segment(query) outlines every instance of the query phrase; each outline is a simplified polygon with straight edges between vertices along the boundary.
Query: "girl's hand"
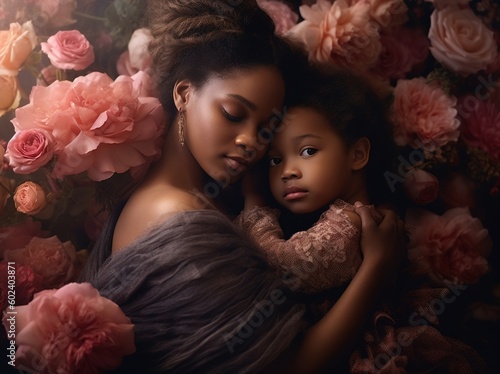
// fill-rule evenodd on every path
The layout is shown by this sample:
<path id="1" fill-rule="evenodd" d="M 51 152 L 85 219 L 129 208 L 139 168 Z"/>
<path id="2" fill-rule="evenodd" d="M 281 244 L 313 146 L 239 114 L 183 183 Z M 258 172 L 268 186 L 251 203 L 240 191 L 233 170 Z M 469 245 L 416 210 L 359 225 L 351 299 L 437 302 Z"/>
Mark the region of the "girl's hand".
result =
<path id="1" fill-rule="evenodd" d="M 379 213 L 383 216 L 383 220 L 378 225 L 372 216 L 369 207 L 364 206 L 359 203 L 355 204 L 356 211 L 361 219 L 361 247 L 364 257 L 364 261 L 368 261 L 380 267 L 381 271 L 387 272 L 390 274 L 394 273 L 401 261 L 406 255 L 406 246 L 404 238 L 404 222 L 398 218 L 394 211 L 387 209 L 377 209 Z"/>

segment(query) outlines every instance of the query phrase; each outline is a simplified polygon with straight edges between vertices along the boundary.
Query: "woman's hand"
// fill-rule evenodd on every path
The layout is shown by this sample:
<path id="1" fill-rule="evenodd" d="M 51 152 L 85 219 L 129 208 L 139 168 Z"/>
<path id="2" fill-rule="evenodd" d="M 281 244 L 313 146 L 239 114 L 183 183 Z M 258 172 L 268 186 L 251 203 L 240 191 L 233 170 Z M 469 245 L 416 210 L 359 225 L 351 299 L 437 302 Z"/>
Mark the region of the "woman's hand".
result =
<path id="1" fill-rule="evenodd" d="M 387 209 L 376 209 L 384 218 L 378 225 L 372 215 L 369 207 L 355 203 L 356 213 L 361 217 L 361 249 L 363 253 L 364 260 L 374 264 L 379 268 L 381 273 L 393 274 L 406 254 L 406 246 L 404 238 L 404 222 L 398 218 L 394 211 Z"/>

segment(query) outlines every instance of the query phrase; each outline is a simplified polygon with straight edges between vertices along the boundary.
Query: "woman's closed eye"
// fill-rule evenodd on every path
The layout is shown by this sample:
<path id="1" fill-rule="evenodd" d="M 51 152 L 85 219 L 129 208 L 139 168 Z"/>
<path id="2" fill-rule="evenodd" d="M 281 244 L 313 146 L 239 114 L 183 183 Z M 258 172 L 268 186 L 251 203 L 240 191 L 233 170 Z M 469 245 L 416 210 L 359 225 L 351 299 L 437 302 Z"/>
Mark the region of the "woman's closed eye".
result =
<path id="1" fill-rule="evenodd" d="M 311 147 L 304 147 L 300 152 L 300 156 L 308 157 L 314 155 L 318 150 L 318 149 Z"/>
<path id="2" fill-rule="evenodd" d="M 224 116 L 226 118 L 230 121 L 235 122 L 240 122 L 242 121 L 244 117 L 242 116 L 231 114 L 222 106 L 221 105 L 221 109 Z"/>

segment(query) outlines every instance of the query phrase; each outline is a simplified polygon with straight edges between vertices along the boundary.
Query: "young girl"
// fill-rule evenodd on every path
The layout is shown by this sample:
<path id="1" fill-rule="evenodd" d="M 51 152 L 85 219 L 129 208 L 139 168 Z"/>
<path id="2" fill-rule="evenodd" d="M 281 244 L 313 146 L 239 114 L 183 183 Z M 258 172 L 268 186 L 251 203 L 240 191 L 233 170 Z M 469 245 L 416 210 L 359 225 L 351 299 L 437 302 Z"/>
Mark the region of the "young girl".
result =
<path id="1" fill-rule="evenodd" d="M 351 281 L 359 269 L 363 259 L 360 243 L 360 218 L 355 211 L 355 206 L 386 202 L 389 191 L 383 173 L 390 168 L 394 153 L 390 124 L 386 119 L 384 105 L 364 81 L 351 73 L 319 68 L 310 71 L 305 88 L 291 101 L 282 125 L 277 131 L 268 151 L 270 189 L 275 201 L 302 229 L 288 237 L 281 228 L 278 210 L 263 206 L 263 197 L 249 187 L 246 192 L 245 210 L 236 221 L 256 240 L 268 262 L 294 292 L 306 294 L 304 298 L 310 305 L 315 319 L 323 316 L 337 300 L 338 296 Z M 410 314 L 403 315 L 401 324 L 396 323 L 397 318 L 388 309 L 389 300 L 379 305 L 364 333 L 363 343 L 358 345 L 350 359 L 350 372 L 422 372 L 427 370 L 468 373 L 484 366 L 472 349 L 463 344 L 444 337 L 430 326 L 408 326 Z M 425 305 L 430 300 L 412 300 Z M 311 217 L 320 217 L 315 223 L 310 224 Z M 390 297 L 393 293 L 389 288 L 385 293 Z M 375 219 L 381 218 L 372 208 Z"/>

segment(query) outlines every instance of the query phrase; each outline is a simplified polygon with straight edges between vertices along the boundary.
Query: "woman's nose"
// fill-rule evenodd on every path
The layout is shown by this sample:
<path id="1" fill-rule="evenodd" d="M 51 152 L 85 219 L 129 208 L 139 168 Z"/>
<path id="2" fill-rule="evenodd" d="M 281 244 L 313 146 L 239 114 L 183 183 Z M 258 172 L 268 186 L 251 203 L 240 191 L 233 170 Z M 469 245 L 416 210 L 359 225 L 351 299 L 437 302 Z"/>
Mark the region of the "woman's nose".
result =
<path id="1" fill-rule="evenodd" d="M 245 153 L 245 157 L 249 158 L 250 157 L 255 157 L 258 150 L 257 131 L 246 130 L 246 131 L 239 133 L 235 141 L 238 147 L 242 148 Z"/>

